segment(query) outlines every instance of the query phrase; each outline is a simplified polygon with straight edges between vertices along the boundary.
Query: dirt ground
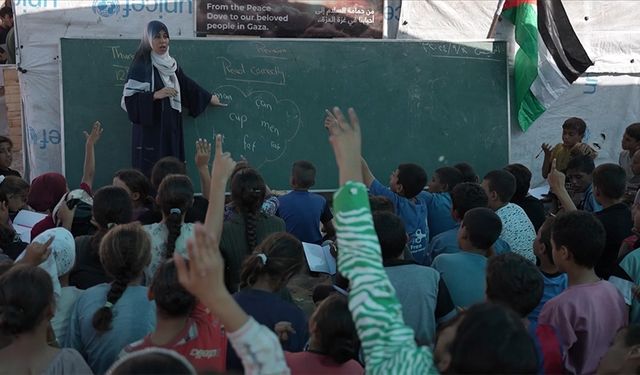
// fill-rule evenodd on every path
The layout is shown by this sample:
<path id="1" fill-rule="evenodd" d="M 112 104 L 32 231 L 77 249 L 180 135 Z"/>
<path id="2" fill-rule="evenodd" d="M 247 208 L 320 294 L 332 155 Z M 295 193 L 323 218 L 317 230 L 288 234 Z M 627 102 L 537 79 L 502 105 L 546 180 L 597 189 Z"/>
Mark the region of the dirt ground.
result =
<path id="1" fill-rule="evenodd" d="M 315 308 L 312 298 L 312 293 L 315 286 L 322 284 L 331 284 L 331 277 L 326 274 L 320 274 L 316 277 L 312 276 L 307 272 L 304 271 L 293 277 L 287 286 L 296 305 L 300 307 L 304 311 L 308 318 L 312 313 Z"/>

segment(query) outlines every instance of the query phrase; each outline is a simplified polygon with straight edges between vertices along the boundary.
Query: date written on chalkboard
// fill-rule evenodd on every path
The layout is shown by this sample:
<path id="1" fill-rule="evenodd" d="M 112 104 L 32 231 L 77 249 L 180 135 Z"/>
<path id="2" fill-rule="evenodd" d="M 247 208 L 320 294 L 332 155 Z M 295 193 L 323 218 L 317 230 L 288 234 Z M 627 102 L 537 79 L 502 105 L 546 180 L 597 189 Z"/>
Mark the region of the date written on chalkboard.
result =
<path id="1" fill-rule="evenodd" d="M 439 42 L 425 42 L 421 44 L 425 52 L 434 57 L 441 58 L 456 58 L 482 60 L 487 60 L 491 61 L 504 62 L 504 57 L 505 49 L 504 44 L 494 44 L 493 49 L 489 50 L 470 44 L 447 43 Z"/>

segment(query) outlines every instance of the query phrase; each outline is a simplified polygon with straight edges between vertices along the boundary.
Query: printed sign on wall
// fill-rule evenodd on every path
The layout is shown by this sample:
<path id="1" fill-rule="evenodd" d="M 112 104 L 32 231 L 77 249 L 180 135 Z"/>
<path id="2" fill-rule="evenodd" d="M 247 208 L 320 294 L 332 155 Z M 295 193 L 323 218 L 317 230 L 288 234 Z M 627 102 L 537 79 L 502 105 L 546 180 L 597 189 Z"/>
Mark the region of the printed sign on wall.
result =
<path id="1" fill-rule="evenodd" d="M 245 35 L 266 37 L 315 38 L 349 37 L 354 38 L 383 38 L 383 0 L 273 0 L 269 1 L 251 0 L 196 0 L 196 36 L 219 35 Z"/>

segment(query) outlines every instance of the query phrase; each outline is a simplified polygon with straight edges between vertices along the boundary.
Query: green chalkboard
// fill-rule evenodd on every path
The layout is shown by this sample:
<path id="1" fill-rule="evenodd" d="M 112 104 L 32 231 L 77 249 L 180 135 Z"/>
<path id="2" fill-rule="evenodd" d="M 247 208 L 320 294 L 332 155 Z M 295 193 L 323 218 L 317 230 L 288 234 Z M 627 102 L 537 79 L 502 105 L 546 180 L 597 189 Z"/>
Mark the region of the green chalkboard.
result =
<path id="1" fill-rule="evenodd" d="M 506 165 L 509 155 L 509 103 L 507 63 L 504 43 L 487 41 L 470 43 L 407 41 L 301 40 L 247 40 L 172 40 L 171 52 L 187 74 L 230 105 L 226 108 L 210 108 L 195 120 L 184 113 L 184 127 L 188 166 L 194 185 L 198 186 L 193 159 L 195 140 L 200 137 L 211 139 L 214 132 L 224 133 L 226 149 L 236 158 L 244 157 L 261 170 L 272 188 L 287 190 L 291 163 L 300 159 L 311 160 L 318 169 L 316 190 L 337 188 L 337 170 L 323 124 L 325 109 L 337 105 L 343 107 L 354 106 L 361 119 L 363 134 L 363 152 L 376 175 L 384 182 L 399 162 L 414 162 L 422 165 L 430 175 L 437 167 L 462 161 L 470 162 L 481 173 Z M 113 171 L 130 165 L 130 126 L 126 114 L 120 107 L 122 89 L 138 40 L 61 39 L 65 171 L 71 185 L 81 178 L 84 147 L 83 129 L 89 129 L 93 121 L 100 120 L 105 128 L 103 137 L 96 149 L 96 187 L 110 183 Z"/>

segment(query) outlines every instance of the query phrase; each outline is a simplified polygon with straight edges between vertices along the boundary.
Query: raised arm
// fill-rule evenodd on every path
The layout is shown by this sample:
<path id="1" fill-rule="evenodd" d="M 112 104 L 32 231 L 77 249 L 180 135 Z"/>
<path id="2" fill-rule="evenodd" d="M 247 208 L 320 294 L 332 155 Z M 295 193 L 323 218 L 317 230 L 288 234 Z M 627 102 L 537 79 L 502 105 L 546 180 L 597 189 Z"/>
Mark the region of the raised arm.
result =
<path id="1" fill-rule="evenodd" d="M 541 146 L 542 150 L 544 154 L 543 164 L 541 169 L 541 173 L 544 179 L 546 179 L 547 178 L 550 171 L 552 159 L 552 149 L 550 145 L 544 142 Z"/>
<path id="2" fill-rule="evenodd" d="M 209 197 L 209 204 L 205 220 L 205 225 L 207 229 L 219 243 L 222 232 L 224 214 L 225 192 L 227 182 L 231 174 L 235 167 L 236 163 L 228 152 L 223 152 L 222 141 L 222 135 L 218 134 L 215 140 L 215 155 L 213 164 L 210 190 Z"/>
<path id="3" fill-rule="evenodd" d="M 96 121 L 93 125 L 93 127 L 90 134 L 85 131 L 84 130 L 84 134 L 86 139 L 85 148 L 85 157 L 84 161 L 83 174 L 81 183 L 87 184 L 91 189 L 95 174 L 95 154 L 94 149 L 95 143 L 97 143 L 103 131 L 100 121 Z"/>
<path id="4" fill-rule="evenodd" d="M 179 281 L 186 289 L 200 300 L 225 327 L 229 340 L 241 359 L 246 374 L 289 374 L 282 349 L 277 337 L 270 329 L 257 323 L 253 318 L 249 317 L 228 292 L 224 283 L 224 263 L 218 247 L 218 242 L 203 225 L 196 224 L 194 239 L 190 240 L 187 246 L 190 261 L 188 266 L 183 258 L 176 252 L 174 258 L 178 274 Z"/>
<path id="5" fill-rule="evenodd" d="M 366 186 L 362 183 L 363 179 L 360 160 L 361 140 L 359 123 L 355 111 L 349 110 L 350 122 L 346 121 L 339 109 L 335 108 L 333 113 L 337 121 L 329 126 L 330 139 L 339 169 L 341 187 L 334 197 L 334 210 L 336 217 L 337 240 L 340 250 L 338 256 L 338 269 L 350 282 L 349 305 L 364 351 L 367 374 L 416 373 L 428 374 L 436 373 L 430 349 L 426 347 L 418 347 L 415 342 L 413 330 L 405 325 L 402 316 L 400 303 L 382 265 L 380 248 L 373 224 Z"/>
<path id="6" fill-rule="evenodd" d="M 211 177 L 208 165 L 210 160 L 211 152 L 211 144 L 205 139 L 197 139 L 195 147 L 195 162 L 199 175 L 202 194 L 205 199 L 209 200 L 209 196 L 211 187 Z"/>
<path id="7" fill-rule="evenodd" d="M 361 172 L 363 176 L 363 180 L 364 184 L 368 187 L 372 187 L 371 186 L 375 179 L 375 177 L 372 173 L 365 159 L 361 157 Z"/>
<path id="8" fill-rule="evenodd" d="M 547 178 L 549 184 L 552 192 L 556 195 L 562 207 L 565 212 L 572 211 L 576 211 L 577 209 L 573 201 L 567 191 L 565 187 L 566 176 L 561 172 L 556 169 L 556 159 L 553 159 L 550 172 Z"/>

